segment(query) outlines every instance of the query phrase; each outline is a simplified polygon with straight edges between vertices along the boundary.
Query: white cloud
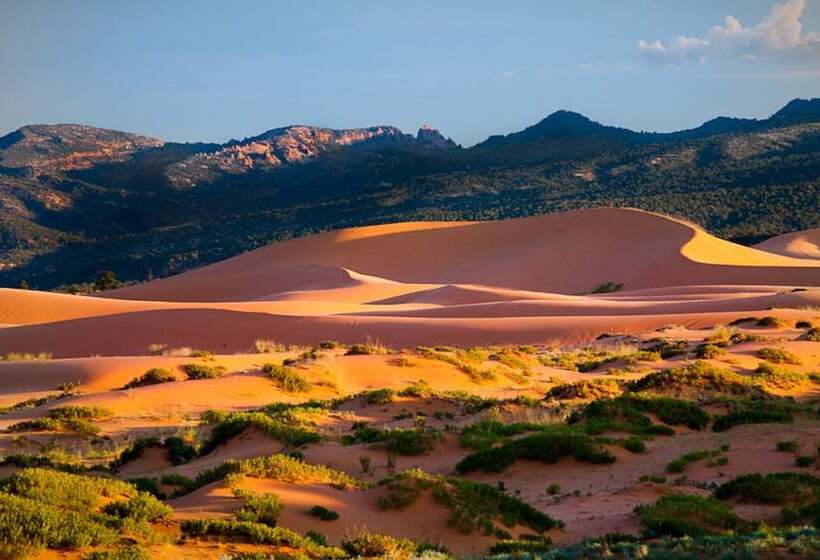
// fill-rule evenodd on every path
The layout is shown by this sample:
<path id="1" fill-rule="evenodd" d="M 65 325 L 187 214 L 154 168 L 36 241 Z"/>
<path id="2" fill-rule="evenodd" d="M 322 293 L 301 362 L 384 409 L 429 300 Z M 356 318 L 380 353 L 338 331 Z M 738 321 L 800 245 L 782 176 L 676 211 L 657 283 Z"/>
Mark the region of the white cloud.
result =
<path id="1" fill-rule="evenodd" d="M 804 56 L 811 62 L 820 64 L 820 33 L 816 32 L 803 33 L 801 18 L 805 5 L 805 0 L 786 0 L 773 6 L 766 17 L 755 26 L 745 27 L 735 16 L 727 15 L 723 24 L 711 27 L 702 37 L 679 36 L 668 41 L 655 40 L 651 42 L 640 40 L 637 45 L 639 51 L 647 61 L 661 63 L 679 63 L 689 61 L 704 61 L 710 58 L 739 58 L 752 61 L 788 57 Z"/>

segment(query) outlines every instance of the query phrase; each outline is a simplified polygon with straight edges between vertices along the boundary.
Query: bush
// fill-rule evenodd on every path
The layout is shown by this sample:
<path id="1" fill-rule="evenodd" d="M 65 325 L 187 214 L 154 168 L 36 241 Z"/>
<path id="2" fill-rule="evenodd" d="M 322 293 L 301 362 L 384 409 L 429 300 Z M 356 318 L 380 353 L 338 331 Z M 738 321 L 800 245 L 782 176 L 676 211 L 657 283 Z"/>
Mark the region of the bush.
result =
<path id="1" fill-rule="evenodd" d="M 267 364 L 263 366 L 263 370 L 269 378 L 273 380 L 280 389 L 287 392 L 306 392 L 310 390 L 312 386 L 310 382 L 292 368 L 283 365 L 271 364 Z"/>
<path id="2" fill-rule="evenodd" d="M 441 437 L 438 431 L 431 429 L 395 429 L 385 432 L 384 440 L 384 447 L 387 452 L 412 456 L 424 454 L 432 450 Z"/>
<path id="3" fill-rule="evenodd" d="M 416 551 L 416 544 L 411 540 L 392 537 L 393 536 L 383 535 L 362 531 L 357 536 L 352 539 L 342 541 L 342 548 L 350 555 L 354 557 L 374 558 L 391 557 L 409 557 Z"/>
<path id="4" fill-rule="evenodd" d="M 694 354 L 696 358 L 701 359 L 713 359 L 718 357 L 724 353 L 723 349 L 717 345 L 705 343 L 706 344 L 701 344 L 695 347 Z"/>
<path id="5" fill-rule="evenodd" d="M 723 533 L 733 529 L 738 526 L 739 520 L 732 510 L 715 499 L 685 494 L 670 494 L 662 497 L 649 506 L 640 506 L 635 510 L 639 515 L 642 524 L 651 535 L 665 535 L 677 537 L 690 536 L 695 537 Z"/>
<path id="6" fill-rule="evenodd" d="M 140 492 L 124 501 L 116 501 L 108 503 L 103 507 L 102 511 L 107 514 L 124 519 L 129 519 L 137 521 L 145 521 L 152 522 L 169 517 L 172 513 L 172 509 L 158 500 L 151 494 Z"/>
<path id="7" fill-rule="evenodd" d="M 272 353 L 285 352 L 287 348 L 282 344 L 272 340 L 264 339 L 257 339 L 254 343 L 254 349 L 256 353 Z"/>
<path id="8" fill-rule="evenodd" d="M 365 488 L 367 484 L 344 473 L 325 466 L 306 463 L 302 460 L 281 454 L 266 457 L 228 462 L 231 467 L 230 472 L 257 478 L 269 478 L 286 482 L 304 482 L 325 483 L 341 489 L 358 488 Z"/>
<path id="9" fill-rule="evenodd" d="M 633 453 L 640 453 L 644 452 L 646 448 L 644 442 L 639 438 L 634 436 L 623 440 L 622 445 L 623 447 Z"/>
<path id="10" fill-rule="evenodd" d="M 296 426 L 292 426 L 279 420 L 274 419 L 263 413 L 245 413 L 240 412 L 228 414 L 222 418 L 220 422 L 214 426 L 208 439 L 202 445 L 201 454 L 208 454 L 221 444 L 240 434 L 245 430 L 252 427 L 264 433 L 289 445 L 298 446 L 321 441 L 320 435 L 315 431 Z"/>
<path id="11" fill-rule="evenodd" d="M 588 435 L 570 429 L 551 429 L 509 442 L 501 446 L 482 450 L 467 456 L 456 465 L 456 470 L 462 474 L 477 470 L 488 472 L 501 472 L 518 459 L 527 459 L 540 461 L 553 464 L 563 457 L 569 456 L 583 462 L 603 464 L 615 462 L 615 458 L 612 453 Z"/>
<path id="12" fill-rule="evenodd" d="M 339 518 L 338 512 L 329 509 L 323 506 L 319 505 L 315 505 L 309 509 L 309 514 L 313 516 L 318 518 L 323 521 L 333 521 Z"/>
<path id="13" fill-rule="evenodd" d="M 788 472 L 764 474 L 746 474 L 735 478 L 717 488 L 715 492 L 715 497 L 722 500 L 737 497 L 743 500 L 767 504 L 792 505 L 801 505 L 809 501 L 816 501 L 820 496 L 820 478 L 809 474 Z"/>
<path id="14" fill-rule="evenodd" d="M 117 459 L 111 462 L 111 467 L 115 469 L 142 456 L 143 452 L 150 447 L 159 447 L 161 444 L 159 437 L 147 437 L 143 438 L 139 438 L 132 443 L 131 446 L 122 451 Z"/>
<path id="15" fill-rule="evenodd" d="M 756 325 L 765 327 L 778 328 L 782 328 L 788 326 L 789 322 L 785 320 L 772 316 L 765 316 L 756 320 Z"/>
<path id="16" fill-rule="evenodd" d="M 794 406 L 786 403 L 778 403 L 773 401 L 762 403 L 756 402 L 742 403 L 736 408 L 727 414 L 716 418 L 713 423 L 713 431 L 718 432 L 725 431 L 735 426 L 745 424 L 774 423 L 792 423 L 794 419 Z"/>
<path id="17" fill-rule="evenodd" d="M 226 368 L 221 365 L 214 365 L 195 363 L 189 363 L 181 366 L 188 379 L 193 380 L 218 378 L 222 376 L 226 373 Z"/>
<path id="18" fill-rule="evenodd" d="M 787 350 L 781 348 L 765 347 L 758 350 L 756 354 L 760 358 L 773 363 L 786 363 L 796 365 L 801 365 L 802 361 L 799 356 Z"/>
<path id="19" fill-rule="evenodd" d="M 181 529 L 184 534 L 190 537 L 226 537 L 236 539 L 242 539 L 255 544 L 288 546 L 303 551 L 314 558 L 344 558 L 346 554 L 340 549 L 319 545 L 314 541 L 285 528 L 267 526 L 263 524 L 244 521 L 213 519 L 199 519 L 197 520 L 186 520 L 181 523 Z"/>
<path id="20" fill-rule="evenodd" d="M 128 546 L 109 551 L 95 551 L 84 557 L 83 560 L 151 560 L 149 555 L 143 549 L 138 546 Z"/>
<path id="21" fill-rule="evenodd" d="M 275 527 L 279 516 L 284 508 L 284 504 L 279 496 L 273 493 L 268 493 L 258 494 L 235 488 L 233 491 L 235 496 L 243 501 L 243 506 L 236 511 L 235 515 L 238 521 L 260 523 L 271 527 Z"/>
<path id="22" fill-rule="evenodd" d="M 608 281 L 601 284 L 592 290 L 593 295 L 594 294 L 611 293 L 619 291 L 623 288 L 623 283 L 617 283 L 612 281 Z"/>
<path id="23" fill-rule="evenodd" d="M 651 391 L 653 392 L 682 394 L 687 395 L 693 393 L 702 394 L 707 391 L 721 394 L 763 396 L 763 391 L 753 385 L 752 381 L 745 377 L 726 369 L 717 368 L 703 361 L 697 361 L 682 367 L 667 369 L 651 373 L 630 383 L 628 387 L 631 392 Z"/>
<path id="24" fill-rule="evenodd" d="M 788 440 L 784 441 L 776 442 L 776 450 L 782 452 L 789 452 L 793 453 L 797 451 L 797 442 L 793 440 Z"/>
<path id="25" fill-rule="evenodd" d="M 815 463 L 815 456 L 797 456 L 795 459 L 796 466 L 803 468 L 811 466 Z"/>
<path id="26" fill-rule="evenodd" d="M 198 449 L 178 436 L 173 436 L 165 439 L 164 444 L 168 452 L 169 459 L 172 465 L 180 465 L 191 461 L 199 455 Z"/>
<path id="27" fill-rule="evenodd" d="M 716 452 L 705 450 L 700 450 L 687 453 L 668 463 L 666 467 L 666 472 L 671 473 L 682 473 L 690 463 L 702 460 L 717 454 Z"/>
<path id="28" fill-rule="evenodd" d="M 396 394 L 394 390 L 389 388 L 384 388 L 362 392 L 361 395 L 364 403 L 371 405 L 383 405 L 394 401 Z"/>
<path id="29" fill-rule="evenodd" d="M 505 442 L 509 437 L 522 434 L 530 431 L 534 431 L 543 429 L 545 425 L 525 422 L 505 424 L 494 420 L 484 419 L 464 428 L 460 435 L 460 441 L 463 446 L 474 449 L 481 449 L 491 447 L 499 443 Z"/>
<path id="30" fill-rule="evenodd" d="M 151 368 L 141 376 L 132 380 L 121 389 L 128 389 L 176 381 L 178 380 L 175 374 L 166 368 Z"/>

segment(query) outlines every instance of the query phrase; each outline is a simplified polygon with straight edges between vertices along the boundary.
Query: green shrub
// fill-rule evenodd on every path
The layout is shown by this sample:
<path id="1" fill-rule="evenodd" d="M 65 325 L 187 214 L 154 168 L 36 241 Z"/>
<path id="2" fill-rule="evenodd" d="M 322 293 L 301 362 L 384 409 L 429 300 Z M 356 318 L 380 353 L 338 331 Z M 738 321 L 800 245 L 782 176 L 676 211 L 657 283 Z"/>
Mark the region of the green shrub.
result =
<path id="1" fill-rule="evenodd" d="M 619 291 L 623 288 L 623 283 L 617 283 L 612 281 L 608 281 L 601 284 L 592 290 L 591 293 L 596 294 L 611 293 Z"/>
<path id="2" fill-rule="evenodd" d="M 229 462 L 233 467 L 230 472 L 257 478 L 269 478 L 286 482 L 308 482 L 325 483 L 341 489 L 358 488 L 365 488 L 367 484 L 342 472 L 323 465 L 314 465 L 283 454 L 277 454 L 269 456 Z"/>
<path id="3" fill-rule="evenodd" d="M 683 473 L 687 466 L 691 463 L 705 459 L 711 456 L 715 456 L 718 452 L 706 450 L 698 450 L 684 454 L 667 464 L 666 468 L 666 472 L 671 473 Z"/>
<path id="4" fill-rule="evenodd" d="M 332 510 L 320 505 L 315 505 L 308 510 L 309 514 L 313 516 L 318 518 L 323 521 L 332 521 L 337 520 L 339 516 L 338 512 Z"/>
<path id="5" fill-rule="evenodd" d="M 553 495 L 551 496 L 557 495 L 560 491 L 560 485 L 556 484 L 551 484 L 547 487 L 546 491 L 548 495 Z"/>
<path id="6" fill-rule="evenodd" d="M 789 452 L 793 453 L 797 451 L 797 442 L 793 440 L 787 440 L 781 441 L 776 443 L 776 450 L 782 452 Z"/>
<path id="7" fill-rule="evenodd" d="M 651 373 L 629 384 L 628 389 L 632 392 L 650 391 L 660 393 L 670 393 L 687 394 L 694 393 L 701 394 L 705 391 L 735 395 L 763 395 L 762 391 L 753 385 L 752 381 L 745 377 L 726 369 L 717 368 L 703 361 L 698 361 L 681 367 L 667 369 Z"/>
<path id="8" fill-rule="evenodd" d="M 194 380 L 203 379 L 210 379 L 222 377 L 226 372 L 226 368 L 221 365 L 215 365 L 195 363 L 189 363 L 181 366 L 188 379 Z"/>
<path id="9" fill-rule="evenodd" d="M 124 519 L 129 519 L 137 521 L 145 521 L 152 522 L 166 518 L 170 516 L 172 512 L 171 508 L 159 501 L 151 494 L 141 492 L 123 501 L 116 501 L 108 503 L 103 507 L 102 511 L 107 514 Z"/>
<path id="10" fill-rule="evenodd" d="M 172 465 L 180 465 L 191 461 L 199 455 L 198 449 L 178 436 L 172 436 L 165 439 L 163 443 L 167 450 L 169 459 Z"/>
<path id="11" fill-rule="evenodd" d="M 345 558 L 345 553 L 341 550 L 336 548 L 318 545 L 316 542 L 288 529 L 277 527 L 271 527 L 265 524 L 243 521 L 216 519 L 199 519 L 182 521 L 181 526 L 182 533 L 190 537 L 222 537 L 245 540 L 254 544 L 287 546 L 300 550 L 314 558 Z"/>
<path id="12" fill-rule="evenodd" d="M 351 539 L 342 541 L 342 548 L 349 554 L 354 557 L 372 558 L 393 557 L 403 558 L 408 557 L 414 553 L 416 549 L 416 544 L 411 540 L 399 538 L 362 531 L 358 535 Z"/>
<path id="13" fill-rule="evenodd" d="M 383 388 L 360 393 L 364 403 L 371 405 L 383 405 L 395 401 L 396 394 L 394 390 L 389 388 Z"/>
<path id="14" fill-rule="evenodd" d="M 517 459 L 528 459 L 551 463 L 557 462 L 560 458 L 568 456 L 584 462 L 604 464 L 614 462 L 615 458 L 612 453 L 586 434 L 571 429 L 557 428 L 548 430 L 506 443 L 500 446 L 481 450 L 462 459 L 456 466 L 456 470 L 462 474 L 477 470 L 488 472 L 500 472 L 509 466 Z"/>
<path id="15" fill-rule="evenodd" d="M 632 437 L 625 439 L 621 444 L 623 447 L 633 453 L 640 453 L 644 452 L 646 448 L 644 442 L 639 438 L 633 435 Z"/>
<path id="16" fill-rule="evenodd" d="M 652 535 L 667 535 L 675 537 L 691 536 L 696 537 L 727 532 L 737 527 L 740 522 L 731 509 L 715 499 L 685 494 L 670 494 L 662 497 L 649 506 L 639 506 L 636 510 L 645 529 Z"/>
<path id="17" fill-rule="evenodd" d="M 724 353 L 724 351 L 720 346 L 713 344 L 705 343 L 699 345 L 695 347 L 694 352 L 695 357 L 699 359 L 713 359 L 718 357 Z"/>
<path id="18" fill-rule="evenodd" d="M 132 380 L 125 385 L 123 389 L 128 389 L 176 381 L 178 380 L 175 374 L 166 368 L 151 368 L 139 377 Z"/>
<path id="19" fill-rule="evenodd" d="M 722 500 L 736 497 L 743 500 L 768 504 L 791 505 L 802 505 L 809 501 L 817 501 L 820 497 L 820 478 L 809 474 L 788 472 L 782 472 L 763 475 L 754 473 L 739 476 L 719 486 L 715 492 L 715 497 Z"/>
<path id="20" fill-rule="evenodd" d="M 106 551 L 95 551 L 84 557 L 83 560 L 151 560 L 147 552 L 138 546 L 126 546 L 114 550 Z"/>
<path id="21" fill-rule="evenodd" d="M 532 555 L 550 552 L 553 550 L 552 541 L 547 537 L 536 535 L 522 535 L 516 539 L 504 539 L 497 542 L 490 547 L 489 553 L 495 555 L 516 555 L 513 557 L 526 557 L 523 555 Z"/>
<path id="22" fill-rule="evenodd" d="M 384 436 L 383 443 L 385 450 L 391 453 L 410 456 L 421 455 L 430 451 L 435 447 L 436 442 L 441 441 L 441 435 L 438 431 L 428 428 L 422 428 L 418 429 L 395 429 L 386 431 Z"/>
<path id="23" fill-rule="evenodd" d="M 794 419 L 794 405 L 770 401 L 765 403 L 755 402 L 741 403 L 725 415 L 716 417 L 713 423 L 713 431 L 718 432 L 725 431 L 735 426 L 745 424 L 774 423 L 792 423 Z"/>
<path id="24" fill-rule="evenodd" d="M 161 446 L 161 442 L 159 438 L 155 436 L 150 437 L 138 438 L 127 448 L 121 452 L 118 458 L 111 462 L 111 468 L 115 469 L 142 456 L 143 452 L 150 447 L 157 447 Z"/>
<path id="25" fill-rule="evenodd" d="M 796 365 L 801 365 L 802 361 L 799 356 L 787 350 L 781 348 L 765 347 L 758 350 L 756 354 L 760 358 L 773 363 L 786 363 Z"/>
<path id="26" fill-rule="evenodd" d="M 225 415 L 213 428 L 209 437 L 202 445 L 201 454 L 207 454 L 223 443 L 240 434 L 245 430 L 252 427 L 264 433 L 289 445 L 297 446 L 320 441 L 321 437 L 316 431 L 296 426 L 292 426 L 279 420 L 274 419 L 263 413 L 250 413 L 238 412 Z"/>
<path id="27" fill-rule="evenodd" d="M 233 492 L 235 496 L 243 501 L 243 505 L 234 513 L 238 521 L 247 522 L 260 523 L 271 527 L 275 527 L 279 516 L 284 508 L 284 504 L 279 496 L 273 493 L 267 493 L 259 494 L 243 490 L 238 488 L 234 488 Z"/>
<path id="28" fill-rule="evenodd" d="M 797 456 L 795 459 L 796 466 L 803 468 L 811 466 L 815 463 L 815 456 Z"/>
<path id="29" fill-rule="evenodd" d="M 463 446 L 474 449 L 481 449 L 494 446 L 499 443 L 505 442 L 509 437 L 522 434 L 531 431 L 536 431 L 542 429 L 545 425 L 525 422 L 521 422 L 506 424 L 494 420 L 484 419 L 464 428 L 461 432 L 460 437 L 460 441 Z"/>
<path id="30" fill-rule="evenodd" d="M 783 319 L 778 318 L 773 316 L 765 316 L 756 320 L 756 324 L 759 326 L 775 328 L 782 328 L 788 326 L 789 322 Z"/>
<path id="31" fill-rule="evenodd" d="M 280 389 L 287 392 L 306 392 L 310 390 L 312 386 L 310 382 L 300 374 L 292 368 L 283 365 L 271 364 L 267 364 L 263 366 L 263 370 L 269 378 L 273 380 Z"/>
<path id="32" fill-rule="evenodd" d="M 684 340 L 671 340 L 664 338 L 657 338 L 649 341 L 650 345 L 645 350 L 652 352 L 658 352 L 663 360 L 686 354 L 689 348 L 689 343 Z"/>

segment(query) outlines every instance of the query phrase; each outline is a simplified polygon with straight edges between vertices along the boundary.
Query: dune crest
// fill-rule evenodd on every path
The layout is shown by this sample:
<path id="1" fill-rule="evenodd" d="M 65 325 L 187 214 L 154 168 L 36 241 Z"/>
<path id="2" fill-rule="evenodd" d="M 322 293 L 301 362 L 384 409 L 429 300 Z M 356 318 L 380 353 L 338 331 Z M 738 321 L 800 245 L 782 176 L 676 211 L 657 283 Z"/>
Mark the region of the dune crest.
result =
<path id="1" fill-rule="evenodd" d="M 814 228 L 812 229 L 790 233 L 774 237 L 756 245 L 755 248 L 771 253 L 783 255 L 803 259 L 820 259 L 820 228 Z"/>

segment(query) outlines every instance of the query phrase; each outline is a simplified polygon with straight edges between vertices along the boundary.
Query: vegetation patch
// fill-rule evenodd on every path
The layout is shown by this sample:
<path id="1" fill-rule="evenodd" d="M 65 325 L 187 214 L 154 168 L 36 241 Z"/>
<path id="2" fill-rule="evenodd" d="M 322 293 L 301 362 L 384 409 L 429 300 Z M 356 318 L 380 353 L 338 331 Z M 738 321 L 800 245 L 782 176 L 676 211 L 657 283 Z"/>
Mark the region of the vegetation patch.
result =
<path id="1" fill-rule="evenodd" d="M 254 428 L 266 434 L 272 438 L 293 446 L 298 446 L 321 441 L 321 436 L 315 431 L 304 427 L 292 425 L 260 412 L 237 412 L 223 415 L 218 418 L 218 422 L 212 429 L 210 435 L 203 444 L 200 451 L 201 455 L 208 454 L 220 445 L 237 436 L 247 429 Z"/>
<path id="2" fill-rule="evenodd" d="M 335 511 L 320 505 L 315 505 L 308 510 L 309 514 L 323 521 L 333 521 L 339 519 L 339 513 Z"/>
<path id="3" fill-rule="evenodd" d="M 580 431 L 565 427 L 555 427 L 491 448 L 480 450 L 462 459 L 455 467 L 460 474 L 478 470 L 486 472 L 500 472 L 519 459 L 528 459 L 553 464 L 563 457 L 571 457 L 583 462 L 604 464 L 614 462 L 615 458 L 610 451 L 590 436 Z"/>
<path id="4" fill-rule="evenodd" d="M 205 379 L 210 379 L 222 377 L 226 372 L 226 368 L 221 365 L 217 365 L 197 363 L 189 363 L 181 366 L 188 379 L 192 380 Z"/>
<path id="5" fill-rule="evenodd" d="M 677 537 L 689 536 L 694 537 L 719 534 L 734 530 L 739 524 L 739 520 L 731 509 L 716 499 L 686 494 L 670 494 L 662 497 L 650 505 L 637 507 L 635 511 L 639 515 L 640 520 L 646 531 L 651 536 L 658 536 L 663 535 Z"/>
<path id="6" fill-rule="evenodd" d="M 282 390 L 286 392 L 306 392 L 310 390 L 312 385 L 306 378 L 294 369 L 288 366 L 273 364 L 267 364 L 263 366 L 264 373 Z"/>
<path id="7" fill-rule="evenodd" d="M 722 432 L 738 425 L 768 423 L 793 423 L 797 406 L 791 402 L 770 400 L 765 402 L 755 401 L 742 401 L 731 404 L 730 412 L 724 415 L 715 418 L 712 429 L 716 432 Z"/>
<path id="8" fill-rule="evenodd" d="M 132 380 L 123 387 L 123 390 L 158 384 L 177 381 L 178 380 L 175 374 L 170 370 L 166 368 L 151 368 L 139 377 Z"/>
<path id="9" fill-rule="evenodd" d="M 783 363 L 795 365 L 801 365 L 802 361 L 800 357 L 792 352 L 789 351 L 782 348 L 765 347 L 758 350 L 756 354 L 760 358 L 772 363 L 782 364 Z"/>

